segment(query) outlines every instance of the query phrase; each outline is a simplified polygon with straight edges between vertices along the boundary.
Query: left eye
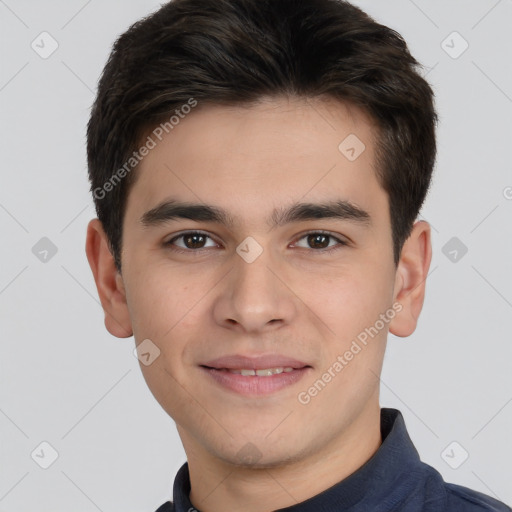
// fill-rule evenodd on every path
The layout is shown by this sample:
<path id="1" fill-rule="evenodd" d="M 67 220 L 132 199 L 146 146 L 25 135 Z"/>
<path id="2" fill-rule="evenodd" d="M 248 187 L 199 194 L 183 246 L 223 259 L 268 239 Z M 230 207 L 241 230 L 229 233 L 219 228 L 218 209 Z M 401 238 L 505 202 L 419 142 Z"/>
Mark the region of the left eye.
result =
<path id="1" fill-rule="evenodd" d="M 305 239 L 307 244 L 309 245 L 304 248 L 309 248 L 327 251 L 333 250 L 339 248 L 339 246 L 343 246 L 347 245 L 347 243 L 329 233 L 319 232 L 311 232 L 301 237 L 299 240 Z M 338 242 L 338 244 L 334 244 L 334 246 L 330 246 L 329 240 Z"/>

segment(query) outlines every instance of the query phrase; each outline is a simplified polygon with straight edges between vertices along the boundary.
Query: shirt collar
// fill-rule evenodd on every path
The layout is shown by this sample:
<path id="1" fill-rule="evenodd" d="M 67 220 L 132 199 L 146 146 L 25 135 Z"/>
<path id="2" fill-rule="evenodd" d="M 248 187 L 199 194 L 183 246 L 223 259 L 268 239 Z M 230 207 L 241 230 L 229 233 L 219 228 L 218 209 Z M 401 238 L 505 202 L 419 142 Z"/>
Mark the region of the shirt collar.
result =
<path id="1" fill-rule="evenodd" d="M 413 480 L 411 476 L 422 464 L 417 451 L 408 435 L 403 417 L 399 410 L 388 408 L 381 408 L 381 433 L 383 441 L 376 453 L 362 466 L 356 471 L 338 483 L 316 495 L 300 503 L 281 509 L 275 512 L 299 512 L 341 510 L 350 511 L 355 507 L 359 510 L 371 510 L 378 504 L 400 500 L 407 492 L 408 482 L 412 490 Z M 185 463 L 178 472 L 174 481 L 173 494 L 175 512 L 187 512 L 191 509 L 195 510 L 189 499 L 190 483 L 188 463 Z M 397 489 L 395 497 L 393 489 Z"/>

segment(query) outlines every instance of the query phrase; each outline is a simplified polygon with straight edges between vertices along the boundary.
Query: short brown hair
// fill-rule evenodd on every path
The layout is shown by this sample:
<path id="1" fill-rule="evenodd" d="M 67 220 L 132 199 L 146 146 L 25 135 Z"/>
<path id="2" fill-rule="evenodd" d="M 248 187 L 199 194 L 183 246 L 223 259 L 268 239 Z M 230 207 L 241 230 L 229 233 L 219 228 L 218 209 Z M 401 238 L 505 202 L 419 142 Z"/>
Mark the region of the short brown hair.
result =
<path id="1" fill-rule="evenodd" d="M 343 0 L 174 0 L 162 6 L 158 11 L 134 24 L 116 40 L 100 80 L 87 131 L 88 171 L 97 214 L 104 227 L 117 268 L 121 270 L 122 225 L 127 195 L 136 173 L 127 171 L 126 164 L 150 126 L 161 123 L 192 98 L 201 104 L 249 104 L 265 96 L 297 96 L 309 98 L 325 96 L 356 105 L 368 113 L 377 127 L 376 162 L 378 179 L 389 198 L 395 264 L 427 194 L 436 157 L 435 126 L 437 122 L 432 89 L 417 70 L 419 64 L 411 55 L 403 38 L 395 31 L 376 22 L 360 9 Z M 126 172 L 118 173 L 116 182 L 112 181 L 123 165 Z"/>

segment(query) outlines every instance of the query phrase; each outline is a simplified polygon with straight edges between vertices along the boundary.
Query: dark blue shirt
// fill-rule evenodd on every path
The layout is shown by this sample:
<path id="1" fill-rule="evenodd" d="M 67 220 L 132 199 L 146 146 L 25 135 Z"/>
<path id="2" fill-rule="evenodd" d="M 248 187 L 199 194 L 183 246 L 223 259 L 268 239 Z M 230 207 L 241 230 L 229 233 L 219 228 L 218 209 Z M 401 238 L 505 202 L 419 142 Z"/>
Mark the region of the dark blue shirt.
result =
<path id="1" fill-rule="evenodd" d="M 444 482 L 440 473 L 432 467 L 422 462 L 407 432 L 403 417 L 399 410 L 388 408 L 381 408 L 381 431 L 383 442 L 375 454 L 355 472 L 333 486 L 303 502 L 278 510 L 284 512 L 442 512 L 466 512 L 501 511 L 512 512 L 511 508 L 491 497 L 465 487 Z M 155 512 L 192 512 L 196 511 L 189 499 L 190 485 L 188 463 L 185 463 L 178 472 L 174 481 L 173 496 L 174 503 L 166 502 Z"/>

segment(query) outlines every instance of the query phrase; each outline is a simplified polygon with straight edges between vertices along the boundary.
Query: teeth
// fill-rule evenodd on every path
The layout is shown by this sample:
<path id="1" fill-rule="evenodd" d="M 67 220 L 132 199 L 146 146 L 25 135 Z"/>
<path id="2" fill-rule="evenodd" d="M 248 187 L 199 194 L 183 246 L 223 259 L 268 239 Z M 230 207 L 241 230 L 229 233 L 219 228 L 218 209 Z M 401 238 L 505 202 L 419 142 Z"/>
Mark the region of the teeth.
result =
<path id="1" fill-rule="evenodd" d="M 235 374 L 240 374 L 243 376 L 270 376 L 275 374 L 279 374 L 285 372 L 289 372 L 293 371 L 293 367 L 275 367 L 277 368 L 261 369 L 257 370 L 251 369 L 227 369 L 228 372 Z"/>

